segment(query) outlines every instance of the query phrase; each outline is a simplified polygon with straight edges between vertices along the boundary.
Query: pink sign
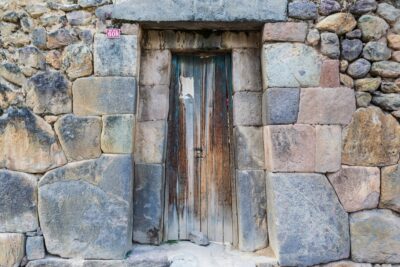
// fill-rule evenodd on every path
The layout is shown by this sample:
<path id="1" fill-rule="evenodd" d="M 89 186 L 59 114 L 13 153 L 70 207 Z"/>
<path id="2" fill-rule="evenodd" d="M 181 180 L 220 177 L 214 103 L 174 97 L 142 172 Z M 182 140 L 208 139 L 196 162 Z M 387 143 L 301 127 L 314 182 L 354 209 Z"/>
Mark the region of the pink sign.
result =
<path id="1" fill-rule="evenodd" d="M 121 30 L 120 29 L 112 28 L 110 29 L 106 29 L 106 33 L 108 38 L 111 39 L 116 39 L 120 38 L 121 32 Z"/>

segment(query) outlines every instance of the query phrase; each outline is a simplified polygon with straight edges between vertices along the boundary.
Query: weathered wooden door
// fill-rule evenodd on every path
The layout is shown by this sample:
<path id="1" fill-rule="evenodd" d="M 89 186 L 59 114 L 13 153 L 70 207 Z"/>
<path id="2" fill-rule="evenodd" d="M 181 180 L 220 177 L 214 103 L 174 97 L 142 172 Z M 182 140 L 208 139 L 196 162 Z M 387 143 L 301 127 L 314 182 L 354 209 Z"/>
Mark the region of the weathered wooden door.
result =
<path id="1" fill-rule="evenodd" d="M 222 242 L 233 242 L 234 216 L 232 203 L 234 188 L 232 165 L 232 124 L 231 109 L 232 105 L 231 68 L 230 54 L 216 54 L 214 55 L 174 55 L 172 61 L 171 87 L 170 94 L 170 110 L 168 120 L 168 133 L 166 171 L 166 201 L 164 235 L 164 240 L 183 240 L 188 239 L 189 233 L 193 230 L 201 231 L 208 236 L 211 241 Z"/>

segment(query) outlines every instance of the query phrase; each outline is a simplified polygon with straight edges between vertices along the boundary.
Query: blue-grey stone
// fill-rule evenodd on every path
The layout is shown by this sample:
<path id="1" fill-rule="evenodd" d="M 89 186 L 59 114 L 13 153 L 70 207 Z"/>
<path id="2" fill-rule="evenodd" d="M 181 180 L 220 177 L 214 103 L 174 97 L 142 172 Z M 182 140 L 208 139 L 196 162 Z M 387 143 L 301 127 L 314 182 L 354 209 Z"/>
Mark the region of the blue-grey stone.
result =
<path id="1" fill-rule="evenodd" d="M 363 52 L 363 57 L 368 60 L 373 61 L 381 61 L 388 60 L 391 56 L 392 52 L 391 51 L 388 47 L 386 43 L 381 42 L 377 41 L 372 41 L 367 43 L 364 47 Z"/>
<path id="2" fill-rule="evenodd" d="M 235 146 L 236 168 L 239 169 L 264 169 L 264 157 L 263 136 L 263 127 L 252 127 L 238 126 L 234 128 L 235 138 Z"/>
<path id="3" fill-rule="evenodd" d="M 325 16 L 329 15 L 333 13 L 339 12 L 341 10 L 341 6 L 338 1 L 332 0 L 321 0 L 319 8 L 320 14 Z"/>
<path id="4" fill-rule="evenodd" d="M 364 14 L 377 9 L 377 4 L 376 0 L 358 0 L 354 2 L 354 3 L 350 8 L 350 12 L 354 14 L 359 15 Z"/>
<path id="5" fill-rule="evenodd" d="M 314 2 L 307 0 L 296 0 L 290 3 L 289 2 L 288 9 L 289 17 L 293 17 L 294 18 L 307 20 L 316 19 L 318 15 L 318 10 L 317 6 Z"/>
<path id="6" fill-rule="evenodd" d="M 387 111 L 395 111 L 400 110 L 400 94 L 396 93 L 391 93 L 385 94 L 378 91 L 373 94 L 372 101 L 372 103 Z"/>
<path id="7" fill-rule="evenodd" d="M 321 35 L 321 53 L 333 59 L 338 59 L 340 55 L 340 46 L 339 39 L 337 35 L 337 34 L 329 32 L 323 32 Z"/>
<path id="8" fill-rule="evenodd" d="M 26 242 L 26 251 L 27 259 L 30 260 L 34 260 L 41 259 L 45 257 L 45 252 L 44 241 L 43 236 L 34 236 L 30 237 L 27 237 Z"/>
<path id="9" fill-rule="evenodd" d="M 38 27 L 32 31 L 32 44 L 37 47 L 42 49 L 45 48 L 46 48 L 47 35 L 46 30 L 42 27 Z"/>
<path id="10" fill-rule="evenodd" d="M 265 174 L 264 170 L 243 170 L 236 172 L 237 199 L 238 217 L 239 249 L 243 251 L 253 251 L 264 248 L 268 246 L 267 212 L 266 210 L 267 206 Z"/>
<path id="11" fill-rule="evenodd" d="M 365 77 L 369 72 L 371 68 L 371 63 L 367 60 L 363 58 L 360 58 L 355 61 L 348 66 L 347 72 L 351 77 L 356 78 L 356 79 Z"/>
<path id="12" fill-rule="evenodd" d="M 112 3 L 112 0 L 78 0 L 78 4 L 82 7 L 94 7 L 103 5 Z"/>
<path id="13" fill-rule="evenodd" d="M 348 39 L 344 39 L 342 42 L 342 52 L 341 54 L 343 58 L 349 61 L 352 61 L 359 57 L 363 49 L 363 45 L 362 41 L 358 39 L 354 39 L 350 40 Z"/>
<path id="14" fill-rule="evenodd" d="M 264 92 L 263 97 L 262 111 L 263 119 L 263 125 L 290 124 L 296 123 L 298 115 L 299 108 L 300 92 L 300 88 L 269 88 Z"/>
<path id="15" fill-rule="evenodd" d="M 151 21 L 155 22 L 176 21 L 225 21 L 229 22 L 236 21 L 282 21 L 286 19 L 287 0 L 266 0 L 262 1 L 254 0 L 249 0 L 244 4 L 242 0 L 223 0 L 219 1 L 199 0 L 150 0 L 146 1 L 138 0 L 125 0 L 115 3 L 112 14 L 113 18 L 134 21 Z"/>
<path id="16" fill-rule="evenodd" d="M 37 209 L 37 197 L 36 188 L 37 182 L 34 176 L 28 174 L 6 170 L 0 170 L 0 232 L 22 232 L 35 231 L 38 226 Z"/>
<path id="17" fill-rule="evenodd" d="M 102 155 L 99 159 L 83 161 L 68 164 L 45 174 L 39 182 L 39 216 L 46 246 L 48 252 L 66 258 L 107 259 L 123 259 L 130 248 L 132 243 L 133 177 L 133 162 L 130 155 Z"/>
<path id="18" fill-rule="evenodd" d="M 350 251 L 349 223 L 347 214 L 341 205 L 333 188 L 325 176 L 320 174 L 284 173 L 268 173 L 267 178 L 268 228 L 270 240 L 270 244 L 281 266 L 309 266 L 317 264 L 340 260 L 349 257 Z"/>
<path id="19" fill-rule="evenodd" d="M 140 243 L 159 244 L 162 240 L 162 223 L 164 203 L 164 166 L 160 164 L 136 164 L 135 169 L 134 198 L 133 210 L 134 208 L 133 217 L 133 240 Z"/>
<path id="20" fill-rule="evenodd" d="M 258 126 L 262 125 L 261 107 L 262 99 L 262 94 L 259 92 L 236 92 L 233 97 L 233 122 L 234 126 Z"/>

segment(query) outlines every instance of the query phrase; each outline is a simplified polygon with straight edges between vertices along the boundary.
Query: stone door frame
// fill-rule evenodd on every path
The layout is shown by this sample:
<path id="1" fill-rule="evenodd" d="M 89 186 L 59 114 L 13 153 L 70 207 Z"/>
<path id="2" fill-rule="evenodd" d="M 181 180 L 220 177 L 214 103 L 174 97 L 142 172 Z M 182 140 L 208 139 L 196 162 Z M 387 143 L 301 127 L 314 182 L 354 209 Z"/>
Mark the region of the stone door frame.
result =
<path id="1" fill-rule="evenodd" d="M 264 169 L 264 156 L 261 107 L 262 92 L 261 53 L 261 35 L 259 31 L 244 32 L 222 31 L 215 32 L 201 31 L 147 30 L 142 33 L 140 52 L 140 60 L 138 100 L 138 109 L 134 158 L 137 169 L 149 169 L 157 165 L 161 171 L 155 172 L 160 176 L 151 178 L 156 180 L 157 188 L 165 188 L 165 171 L 167 128 L 167 120 L 169 109 L 169 90 L 172 53 L 229 52 L 232 56 L 233 110 L 234 143 L 232 147 L 235 153 L 234 162 L 235 167 L 232 192 L 233 225 L 234 233 L 233 241 L 234 245 L 245 251 L 253 251 L 267 246 L 266 211 L 262 213 L 264 224 L 260 226 L 250 220 L 247 215 L 238 215 L 237 210 L 253 210 L 263 205 L 262 200 L 266 200 L 265 191 L 259 196 L 247 196 L 253 191 L 247 186 L 240 188 L 242 184 L 253 184 L 265 188 Z M 155 222 L 160 225 L 155 235 L 143 235 L 143 231 L 149 233 L 152 229 L 134 229 L 134 241 L 142 243 L 160 243 L 165 235 L 163 218 L 167 215 L 158 214 Z M 166 212 L 163 193 L 155 192 L 160 213 L 164 207 L 164 213 Z M 258 201 L 256 208 L 251 200 L 252 198 Z M 142 179 L 136 174 L 134 179 Z M 248 114 L 250 109 L 253 114 Z M 138 217 L 133 219 L 138 222 Z"/>

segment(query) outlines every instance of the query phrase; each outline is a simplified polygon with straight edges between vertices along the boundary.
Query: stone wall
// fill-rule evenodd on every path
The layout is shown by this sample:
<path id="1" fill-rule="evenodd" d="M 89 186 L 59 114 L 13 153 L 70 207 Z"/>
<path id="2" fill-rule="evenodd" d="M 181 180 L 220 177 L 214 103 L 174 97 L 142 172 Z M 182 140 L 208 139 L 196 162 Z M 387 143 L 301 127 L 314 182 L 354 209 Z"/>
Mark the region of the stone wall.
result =
<path id="1" fill-rule="evenodd" d="M 101 260 L 114 260 L 107 263 L 116 266 L 132 266 L 123 260 L 134 242 L 159 244 L 162 240 L 162 225 L 166 121 L 171 50 L 232 50 L 235 153 L 238 223 L 238 248 L 250 252 L 270 245 L 281 266 L 306 266 L 329 263 L 323 266 L 371 266 L 375 264 L 400 265 L 400 170 L 399 166 L 400 134 L 400 8 L 396 2 L 368 0 L 346 1 L 323 0 L 267 1 L 250 1 L 246 4 L 220 0 L 218 8 L 210 8 L 205 1 L 191 1 L 185 13 L 157 11 L 155 1 L 134 1 L 88 0 L 20 0 L 16 1 L 0 0 L 0 266 L 102 266 Z M 224 22 L 253 21 L 264 24 L 262 32 L 219 32 L 209 35 L 185 31 L 143 31 L 137 21 L 183 21 Z M 122 34 L 120 39 L 108 39 L 103 32 L 108 27 L 120 27 Z M 232 9 L 232 2 L 241 7 Z"/>

